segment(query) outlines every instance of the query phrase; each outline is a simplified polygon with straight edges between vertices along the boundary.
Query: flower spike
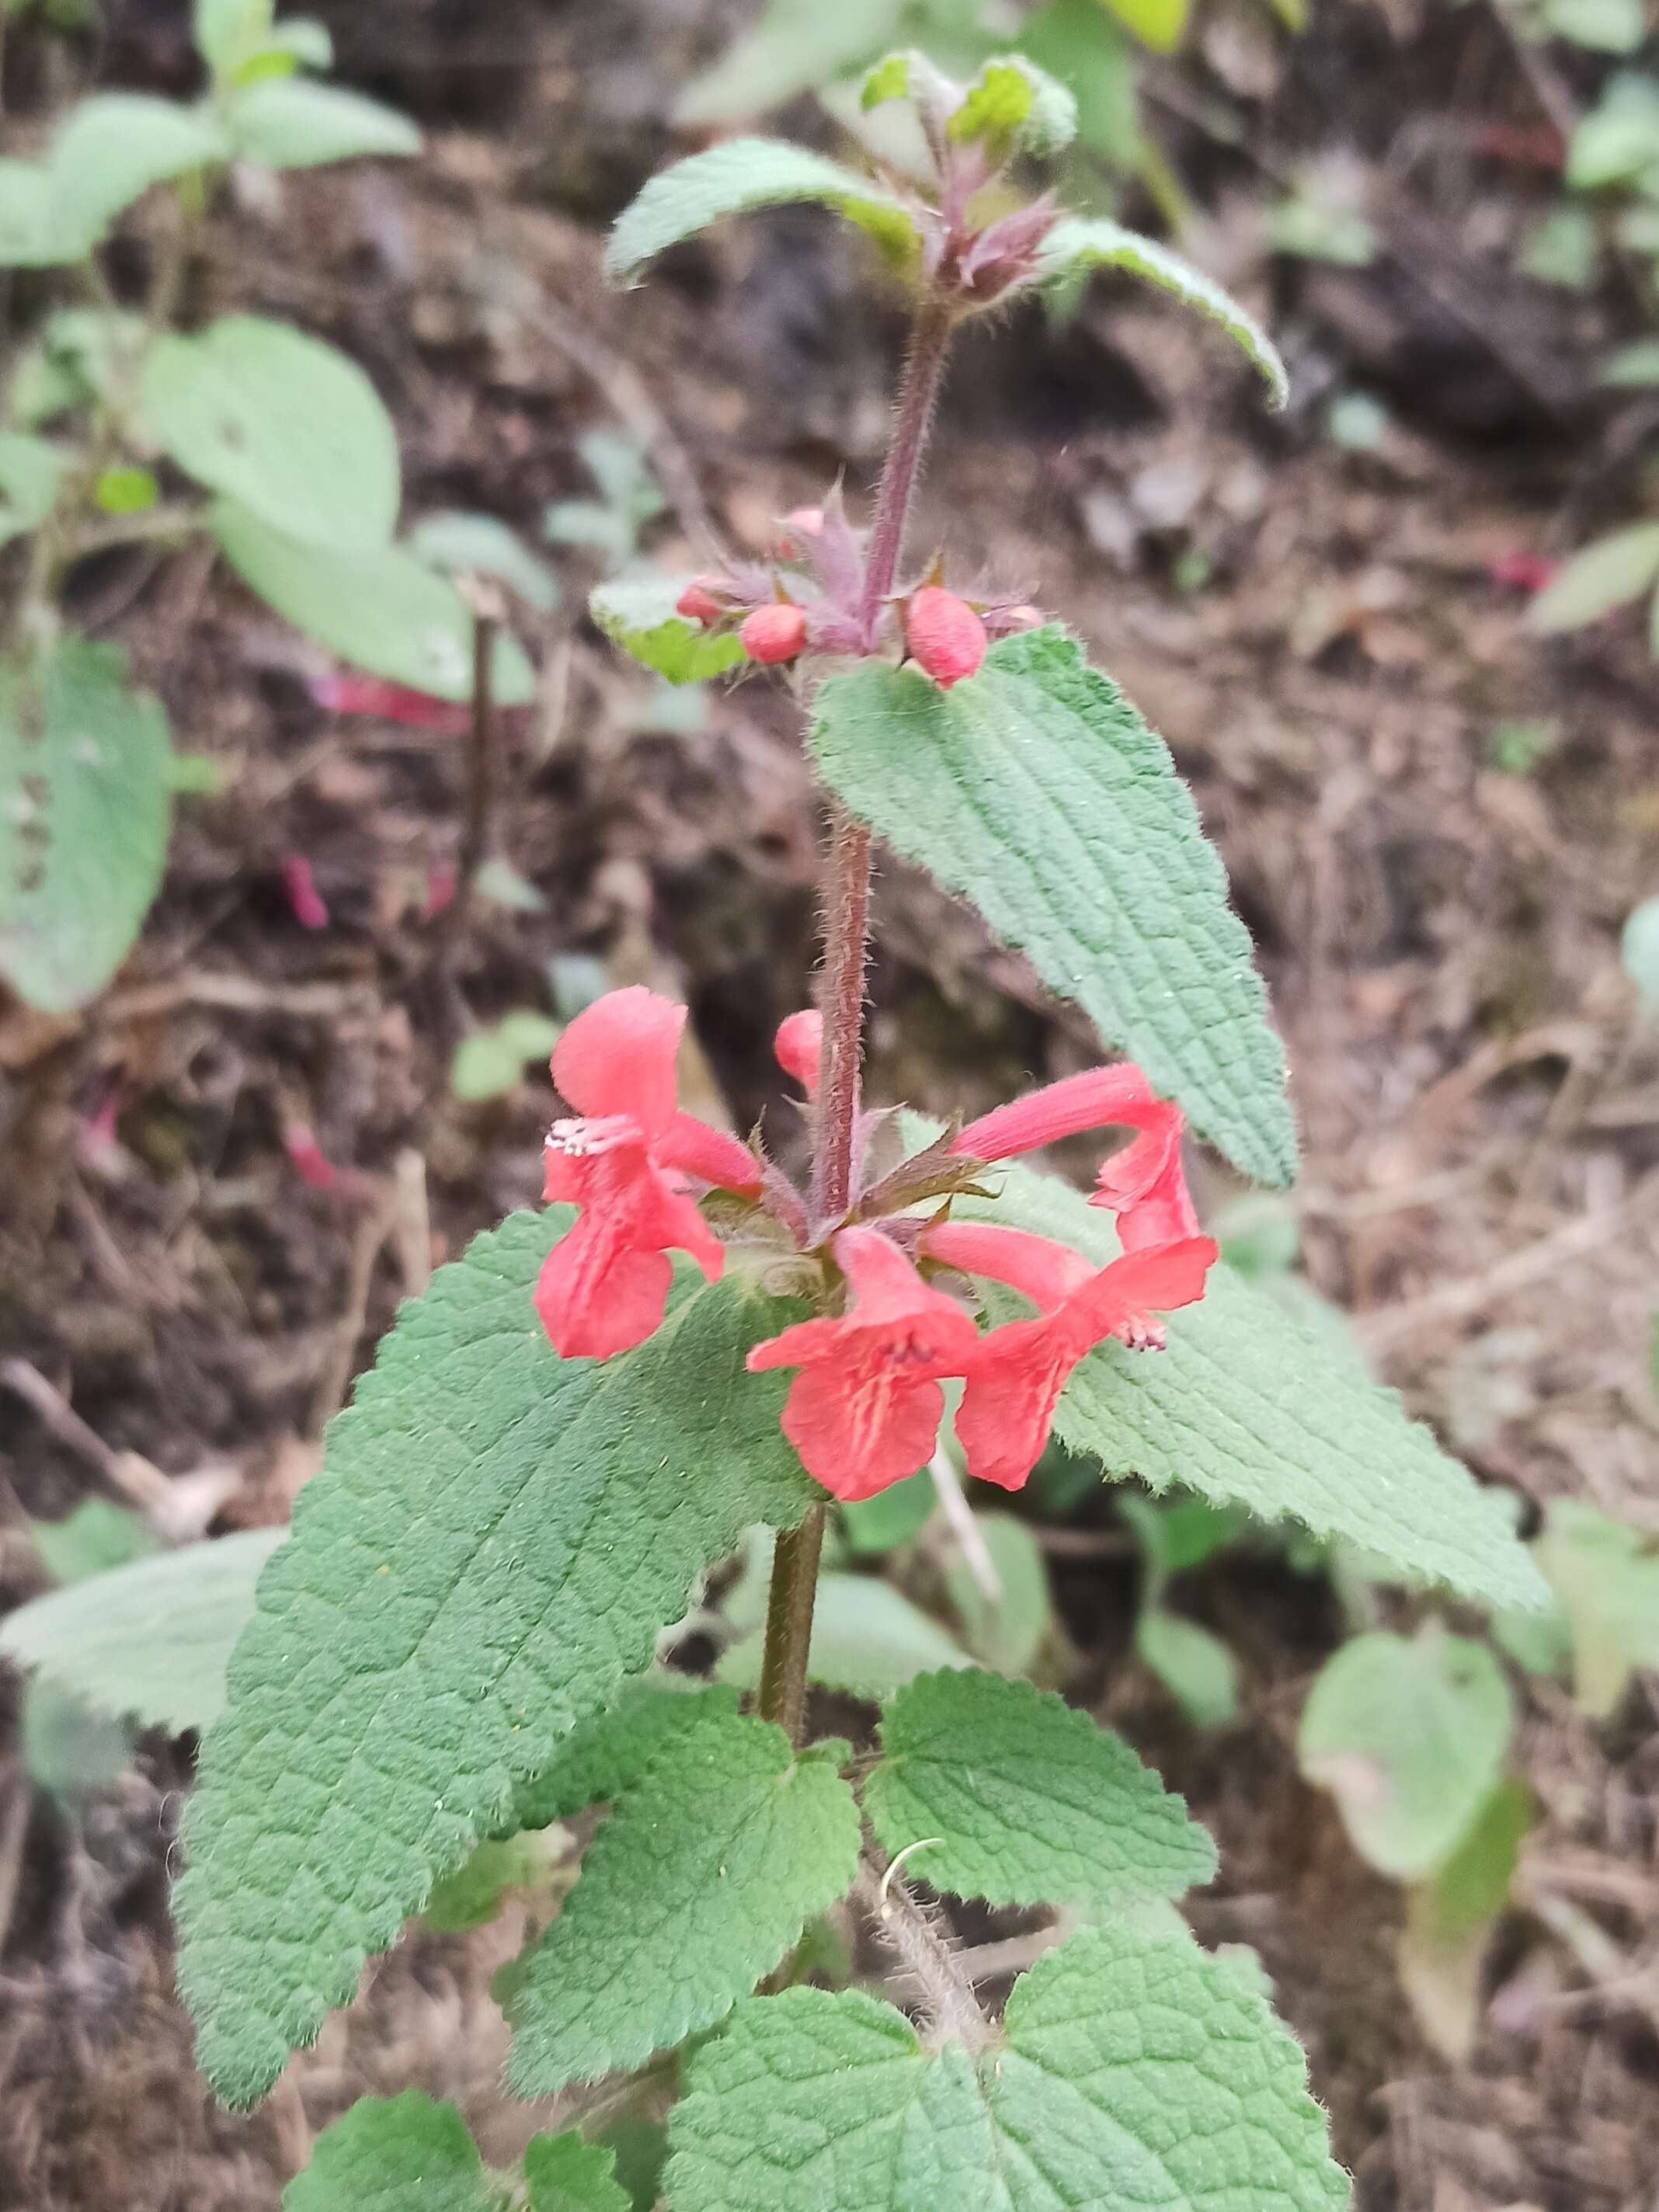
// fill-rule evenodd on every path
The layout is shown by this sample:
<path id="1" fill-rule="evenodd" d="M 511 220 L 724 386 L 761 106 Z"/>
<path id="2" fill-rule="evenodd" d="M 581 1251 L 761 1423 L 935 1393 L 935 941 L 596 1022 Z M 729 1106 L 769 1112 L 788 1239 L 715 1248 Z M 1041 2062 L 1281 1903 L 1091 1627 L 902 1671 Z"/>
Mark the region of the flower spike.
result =
<path id="1" fill-rule="evenodd" d="M 660 1322 L 672 1275 L 668 1250 L 684 1249 L 710 1281 L 720 1275 L 725 1254 L 684 1188 L 689 1177 L 753 1198 L 761 1186 L 753 1156 L 735 1139 L 678 1109 L 673 1066 L 686 1010 L 638 987 L 606 994 L 576 1018 L 559 1038 L 550 1061 L 555 1085 L 577 1114 L 553 1123 L 544 1146 L 544 1200 L 577 1205 L 579 1218 L 543 1262 L 535 1296 L 536 1311 L 560 1357 L 606 1358 L 641 1343 Z"/>
<path id="2" fill-rule="evenodd" d="M 746 1364 L 752 1373 L 798 1366 L 782 1412 L 781 1426 L 808 1474 L 843 1503 L 866 1499 L 919 1470 L 933 1455 L 944 1405 L 940 1378 L 963 1374 L 977 1342 L 973 1322 L 951 1299 L 925 1285 L 914 1266 L 889 1238 L 872 1228 L 842 1229 L 833 1239 L 832 1253 L 854 1295 L 848 1314 L 798 1323 L 750 1350 Z"/>

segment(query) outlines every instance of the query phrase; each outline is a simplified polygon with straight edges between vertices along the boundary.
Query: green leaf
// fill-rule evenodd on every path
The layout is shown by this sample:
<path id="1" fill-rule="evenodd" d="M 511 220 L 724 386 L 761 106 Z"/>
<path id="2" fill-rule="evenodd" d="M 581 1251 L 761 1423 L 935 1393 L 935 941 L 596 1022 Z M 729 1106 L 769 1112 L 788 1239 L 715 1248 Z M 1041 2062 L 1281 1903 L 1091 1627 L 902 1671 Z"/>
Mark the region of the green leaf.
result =
<path id="1" fill-rule="evenodd" d="M 0 268 L 52 266 L 72 257 L 61 251 L 52 229 L 51 212 L 52 185 L 45 167 L 20 160 L 0 158 Z"/>
<path id="2" fill-rule="evenodd" d="M 1431 2044 L 1455 2063 L 1468 2063 L 1479 2025 L 1481 1972 L 1492 1929 L 1504 1908 L 1522 1841 L 1534 1819 L 1532 1794 L 1524 1783 L 1512 1778 L 1498 1784 L 1463 1842 L 1437 1874 L 1407 1891 L 1406 1918 L 1396 1952 L 1401 1984 Z"/>
<path id="3" fill-rule="evenodd" d="M 636 284 L 651 258 L 727 216 L 779 204 L 809 203 L 827 206 L 866 233 L 890 261 L 907 262 L 917 250 L 918 233 L 906 204 L 893 193 L 830 160 L 785 142 L 753 138 L 727 141 L 690 157 L 653 177 L 614 225 L 605 260 L 605 273 L 615 283 Z"/>
<path id="4" fill-rule="evenodd" d="M 552 612 L 559 600 L 558 585 L 548 566 L 532 554 L 518 534 L 495 517 L 484 514 L 446 510 L 425 517 L 409 532 L 409 549 L 431 567 L 450 574 L 477 574 L 501 582 L 538 612 Z"/>
<path id="5" fill-rule="evenodd" d="M 499 1022 L 471 1031 L 458 1043 L 452 1062 L 450 1080 L 453 1094 L 462 1102 L 475 1103 L 505 1095 L 516 1087 L 528 1066 L 549 1057 L 560 1033 L 560 1024 L 529 1009 L 508 1012 Z"/>
<path id="6" fill-rule="evenodd" d="M 1530 603 L 1526 624 L 1536 633 L 1550 635 L 1583 627 L 1643 595 L 1659 578 L 1659 523 L 1635 525 L 1596 541 L 1568 561 Z"/>
<path id="7" fill-rule="evenodd" d="M 732 1551 L 750 1523 L 793 1526 L 813 1492 L 777 1426 L 782 1389 L 744 1374 L 745 1352 L 799 1310 L 763 1296 L 736 1273 L 711 1286 L 681 1262 L 665 1325 L 637 1351 L 603 1363 L 559 1360 L 536 1317 L 532 1296 L 542 1263 L 571 1213 L 512 1216 L 402 1309 L 352 1407 L 330 1429 L 323 1471 L 301 1493 L 291 1539 L 262 1577 L 257 1613 L 232 1663 L 228 1712 L 206 1740 L 185 1829 L 186 1870 L 176 1893 L 182 1989 L 198 2025 L 198 2058 L 221 2096 L 237 2105 L 257 2100 L 332 2007 L 350 1999 L 364 1958 L 386 1948 L 441 1878 L 511 1814 L 516 1788 L 547 1768 L 560 1739 L 651 1662 L 658 1629 L 682 1614 L 695 1577 Z"/>
<path id="8" fill-rule="evenodd" d="M 1643 0 L 1543 0 L 1542 16 L 1550 31 L 1592 52 L 1629 54 L 1644 41 L 1647 28 Z"/>
<path id="9" fill-rule="evenodd" d="M 91 252 L 118 215 L 154 185 L 203 168 L 226 157 L 228 147 L 210 112 L 138 94 L 110 93 L 79 101 L 54 138 L 47 161 L 50 196 L 49 227 L 61 258 L 78 261 Z"/>
<path id="10" fill-rule="evenodd" d="M 1218 1506 L 1200 1497 L 1178 1495 L 1156 1500 L 1129 1489 L 1121 1492 L 1115 1500 L 1120 1515 L 1135 1532 L 1145 1553 L 1153 1584 L 1160 1589 L 1172 1575 L 1194 1570 L 1238 1540 L 1249 1527 L 1249 1516 L 1237 1507 Z"/>
<path id="11" fill-rule="evenodd" d="M 1593 1717 L 1606 1717 L 1618 1704 L 1633 1668 L 1659 1669 L 1659 1537 L 1644 1534 L 1582 1503 L 1561 1498 L 1551 1504 L 1544 1533 L 1534 1547 L 1537 1560 L 1555 1591 L 1571 1632 L 1576 1692 L 1580 1705 Z"/>
<path id="12" fill-rule="evenodd" d="M 871 1577 L 830 1572 L 820 1576 L 807 1668 L 810 1680 L 856 1696 L 877 1699 L 929 1668 L 969 1666 L 969 1657 L 939 1626 L 887 1583 Z M 758 1687 L 763 1638 L 757 1632 L 732 1645 L 720 1658 L 715 1671 L 720 1681 L 750 1690 Z"/>
<path id="13" fill-rule="evenodd" d="M 14 416 L 18 422 L 39 424 L 91 398 L 111 398 L 129 362 L 148 341 L 143 319 L 131 313 L 65 308 L 48 316 L 42 327 L 40 347 L 20 362 L 9 396 Z"/>
<path id="14" fill-rule="evenodd" d="M 234 500 L 274 530 L 336 555 L 374 552 L 389 544 L 401 499 L 397 434 L 389 415 L 363 370 L 340 352 L 284 324 L 240 314 L 220 319 L 197 337 L 162 337 L 145 363 L 140 401 L 147 426 L 185 474 Z"/>
<path id="15" fill-rule="evenodd" d="M 300 169 L 359 158 L 412 156 L 420 154 L 423 143 L 420 130 L 403 114 L 354 92 L 291 76 L 266 76 L 236 91 L 227 104 L 224 122 L 235 152 L 245 158 L 275 169 Z"/>
<path id="16" fill-rule="evenodd" d="M 100 1711 L 179 1730 L 208 1726 L 222 1708 L 227 1665 L 238 1637 L 252 1617 L 254 1584 L 284 1531 L 258 1529 L 142 1558 L 31 1601 L 0 1621 L 0 1651 L 22 1668 L 38 1670 Z"/>
<path id="17" fill-rule="evenodd" d="M 248 52 L 258 50 L 272 31 L 275 0 L 193 0 L 192 33 L 197 49 L 214 76 L 228 76 Z"/>
<path id="18" fill-rule="evenodd" d="M 125 960 L 161 882 L 168 835 L 170 737 L 165 714 L 153 697 L 130 689 L 121 651 L 65 633 L 38 668 L 0 660 L 0 974 L 30 1005 L 53 1013 L 71 1011 L 98 994 Z"/>
<path id="19" fill-rule="evenodd" d="M 527 2212 L 629 2212 L 631 2200 L 616 2179 L 616 2155 L 609 2147 L 589 2142 L 570 2130 L 554 2136 L 537 2136 L 526 2146 L 523 2160 L 527 2194 Z"/>
<path id="20" fill-rule="evenodd" d="M 1304 1777 L 1333 1792 L 1354 1847 L 1378 1870 L 1398 1879 L 1416 1879 L 1440 1867 L 1462 1841 L 1502 1773 L 1513 1721 L 1512 1698 L 1501 1669 L 1485 1644 L 1452 1636 L 1431 1621 L 1412 1641 L 1382 1632 L 1357 1638 L 1337 1652 L 1317 1676 L 1303 1711 L 1297 1758 Z"/>
<path id="21" fill-rule="evenodd" d="M 1347 2179 L 1328 2157 L 1323 2115 L 1306 2090 L 1304 2054 L 1243 1978 L 1188 1947 L 1116 1926 L 1085 1931 L 1044 1955 L 1017 1984 L 1005 2013 L 1006 2045 L 975 2062 L 954 2043 L 929 2057 L 901 2014 L 865 1994 L 799 1989 L 740 2005 L 727 2032 L 695 2054 L 689 2069 L 690 2092 L 671 2116 L 667 2201 L 679 2212 L 1338 2212 L 1348 2203 Z"/>
<path id="22" fill-rule="evenodd" d="M 332 67 L 335 57 L 332 36 L 325 24 L 313 18 L 288 17 L 253 45 L 231 73 L 232 89 L 269 77 L 287 77 L 301 68 L 325 71 Z"/>
<path id="23" fill-rule="evenodd" d="M 131 1741 L 125 1722 L 94 1710 L 52 1677 L 42 1677 L 27 1684 L 22 1701 L 19 1741 L 24 1769 L 33 1783 L 71 1806 L 106 1787 L 125 1771 L 131 1753 Z"/>
<path id="24" fill-rule="evenodd" d="M 977 1671 L 945 1671 L 918 1677 L 887 1703 L 879 1729 L 883 1757 L 865 1784 L 864 1810 L 890 1857 L 919 1844 L 906 1864 L 933 1888 L 1004 1906 L 1067 1903 L 1108 1907 L 1146 1896 L 1176 1898 L 1214 1877 L 1217 1857 L 1211 1840 L 1124 1741 L 1056 1697 L 1018 1681 Z"/>
<path id="25" fill-rule="evenodd" d="M 44 439 L 13 432 L 0 432 L 0 546 L 35 529 L 52 510 L 62 467 L 62 459 L 57 448 Z"/>
<path id="26" fill-rule="evenodd" d="M 657 1757 L 693 1724 L 709 1714 L 736 1718 L 739 1706 L 734 1689 L 702 1686 L 683 1674 L 665 1672 L 623 1681 L 601 1710 L 580 1722 L 562 1741 L 549 1766 L 517 1787 L 511 1816 L 514 1826 L 542 1827 L 617 1798 L 639 1785 Z"/>
<path id="27" fill-rule="evenodd" d="M 1567 184 L 1581 191 L 1642 179 L 1659 164 L 1659 84 L 1646 72 L 1620 71 L 1611 79 L 1596 109 L 1579 120 L 1571 137 L 1565 173 Z"/>
<path id="28" fill-rule="evenodd" d="M 743 662 L 747 658 L 734 632 L 708 632 L 675 612 L 675 603 L 692 579 L 667 577 L 653 573 L 622 575 L 599 586 L 589 595 L 589 611 L 599 632 L 632 657 L 676 685 L 713 678 Z"/>
<path id="29" fill-rule="evenodd" d="M 1340 1536 L 1386 1560 L 1407 1583 L 1436 1583 L 1493 1604 L 1537 1607 L 1547 1601 L 1546 1585 L 1515 1533 L 1501 1493 L 1484 1491 L 1402 1411 L 1397 1395 L 1376 1385 L 1345 1343 L 1309 1325 L 1267 1290 L 1245 1283 L 1222 1263 L 1212 1270 L 1202 1302 L 1169 1318 L 1167 1352 L 1137 1354 L 1110 1342 L 1080 1364 L 1059 1401 L 1054 1432 L 1073 1452 L 1100 1460 L 1109 1479 L 1137 1475 L 1157 1492 L 1178 1485 L 1221 1505 L 1240 1504 L 1265 1522 L 1291 1518 L 1321 1537 Z M 1020 1226 L 1054 1237 L 1103 1267 L 1118 1253 L 1106 1215 L 1058 1180 L 1017 1166 L 998 1170 L 1003 1186 L 997 1200 L 956 1200 L 957 1214 Z M 987 1301 L 998 1319 L 1024 1310 L 1009 1293 Z M 925 1141 L 935 1127 L 913 1115 L 908 1133 Z"/>
<path id="30" fill-rule="evenodd" d="M 1121 168 L 1132 167 L 1137 161 L 1139 141 L 1135 81 L 1138 62 L 1134 47 L 1104 12 L 1100 0 L 1051 0 L 1025 19 L 1019 31 L 1020 48 L 1048 71 L 1072 86 L 1078 103 L 1078 142 L 1080 148 Z"/>
<path id="31" fill-rule="evenodd" d="M 1056 222 L 1040 250 L 1039 283 L 1061 284 L 1096 268 L 1118 268 L 1165 291 L 1221 328 L 1244 351 L 1264 380 L 1271 406 L 1282 408 L 1288 397 L 1288 380 L 1284 364 L 1274 345 L 1255 319 L 1212 280 L 1156 242 L 1107 219 L 1073 217 Z"/>
<path id="32" fill-rule="evenodd" d="M 867 71 L 860 88 L 860 111 L 868 112 L 890 101 L 908 99 L 912 93 L 912 82 L 919 65 L 924 68 L 931 67 L 915 50 L 901 50 L 888 53 Z"/>
<path id="33" fill-rule="evenodd" d="M 1627 917 L 1620 935 L 1620 958 L 1625 973 L 1636 989 L 1644 1010 L 1650 1014 L 1659 1012 L 1659 896 L 1638 902 Z"/>
<path id="34" fill-rule="evenodd" d="M 840 1524 L 850 1551 L 860 1557 L 881 1556 L 911 1540 L 932 1515 L 935 1501 L 932 1475 L 927 1468 L 866 1500 L 842 1506 L 839 1510 Z"/>
<path id="35" fill-rule="evenodd" d="M 104 471 L 99 477 L 94 489 L 94 502 L 101 512 L 118 518 L 150 511 L 156 503 L 159 491 L 155 477 L 149 470 L 137 467 L 118 467 Z"/>
<path id="36" fill-rule="evenodd" d="M 1228 1646 L 1203 1626 L 1156 1604 L 1144 1608 L 1135 1622 L 1134 1646 L 1142 1661 L 1173 1697 L 1194 1727 L 1210 1728 L 1229 1725 L 1237 1716 L 1238 1702 L 1237 1661 Z"/>
<path id="37" fill-rule="evenodd" d="M 1061 153 L 1077 134 L 1078 105 L 1070 90 L 1021 54 L 1008 54 L 987 62 L 946 125 L 946 136 L 957 144 L 981 141 L 990 159 L 1000 166 L 1017 152 L 1047 160 Z"/>
<path id="38" fill-rule="evenodd" d="M 156 1542 L 137 1514 L 100 1498 L 90 1498 L 60 1521 L 29 1521 L 29 1536 L 55 1583 L 66 1587 L 143 1558 L 156 1550 Z"/>
<path id="39" fill-rule="evenodd" d="M 1030 1668 L 1054 1626 L 1047 1566 L 1035 1535 L 1025 1523 L 1009 1514 L 993 1511 L 975 1514 L 975 1522 L 1000 1589 L 997 1597 L 988 1595 L 963 1557 L 954 1559 L 945 1572 L 946 1595 L 958 1620 L 969 1650 L 985 1666 L 1004 1674 L 1020 1674 Z"/>
<path id="40" fill-rule="evenodd" d="M 1659 339 L 1638 340 L 1611 350 L 1601 361 L 1596 371 L 1596 383 L 1609 388 L 1644 389 L 1659 386 Z"/>
<path id="41" fill-rule="evenodd" d="M 829 1765 L 794 1757 L 784 1731 L 768 1722 L 707 1708 L 664 1745 L 636 1787 L 624 1792 L 585 1854 L 580 1879 L 556 1919 L 513 1970 L 507 2014 L 514 2036 L 507 2075 L 514 2094 L 532 2099 L 640 2065 L 650 2056 L 715 2024 L 798 1942 L 807 1920 L 845 1894 L 857 1867 L 860 1822 L 853 1794 Z"/>
<path id="42" fill-rule="evenodd" d="M 496 2212 L 501 2195 L 487 2179 L 477 2149 L 457 2109 L 411 2089 L 394 2099 L 362 2098 L 319 2137 L 309 2164 L 283 2191 L 281 2212 Z"/>
<path id="43" fill-rule="evenodd" d="M 1249 1174 L 1275 1185 L 1291 1181 L 1296 1156 L 1281 1047 L 1270 1028 L 1246 930 L 1227 905 L 1224 874 L 1164 745 L 1112 682 L 1088 666 L 1074 641 L 1048 627 L 994 645 L 976 675 L 945 691 L 915 668 L 869 665 L 830 678 L 817 693 L 810 748 L 826 781 L 848 810 L 949 890 L 972 902 L 999 938 L 1024 953 L 1049 989 L 1084 1008 L 1107 1042 L 1139 1061 L 1156 1091 L 1178 1100 L 1196 1128 Z"/>
<path id="44" fill-rule="evenodd" d="M 1187 21 L 1188 0 L 1100 0 L 1109 9 L 1143 45 L 1157 52 L 1170 52 L 1178 46 Z"/>
<path id="45" fill-rule="evenodd" d="M 755 117 L 805 92 L 818 90 L 865 59 L 890 33 L 894 16 L 894 0 L 841 0 L 832 8 L 817 0 L 771 0 L 757 19 L 709 68 L 691 79 L 675 106 L 675 119 L 684 125 L 734 121 Z"/>
<path id="46" fill-rule="evenodd" d="M 453 586 L 404 548 L 394 546 L 364 555 L 333 552 L 285 536 L 230 501 L 219 501 L 212 509 L 211 526 L 222 550 L 246 586 L 284 618 L 354 665 L 451 702 L 469 701 L 472 692 L 473 623 L 471 614 Z M 527 705 L 535 696 L 535 675 L 516 641 L 504 634 L 495 641 L 494 694 L 499 705 Z"/>

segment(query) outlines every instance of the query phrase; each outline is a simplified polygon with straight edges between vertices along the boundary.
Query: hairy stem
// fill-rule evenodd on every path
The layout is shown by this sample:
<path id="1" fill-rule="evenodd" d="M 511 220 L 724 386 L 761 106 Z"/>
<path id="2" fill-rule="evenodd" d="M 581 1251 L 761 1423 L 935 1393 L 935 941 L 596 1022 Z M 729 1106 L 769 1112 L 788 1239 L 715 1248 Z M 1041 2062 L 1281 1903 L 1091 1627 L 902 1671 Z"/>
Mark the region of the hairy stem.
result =
<path id="1" fill-rule="evenodd" d="M 935 2031 L 976 2053 L 988 2047 L 992 2032 L 975 1995 L 972 1977 L 904 1880 L 869 1845 L 860 1863 L 853 1893 L 884 1945 L 894 1954 L 922 1996 Z"/>
<path id="2" fill-rule="evenodd" d="M 819 1229 L 841 1220 L 851 1205 L 862 1047 L 871 868 L 871 835 L 837 806 L 833 814 L 823 900 L 823 1038 L 817 1109 L 817 1150 L 814 1177 L 815 1218 Z M 922 464 L 953 326 L 952 311 L 943 300 L 927 299 L 918 311 L 878 497 L 866 560 L 861 613 L 867 643 L 872 644 L 877 618 L 896 575 L 911 500 Z M 759 1711 L 799 1742 L 805 1711 L 806 1672 L 826 1508 L 816 1504 L 795 1530 L 779 1536 L 775 1547 L 758 1702 Z"/>
<path id="3" fill-rule="evenodd" d="M 798 1528 L 777 1537 L 775 1551 L 758 1699 L 759 1716 L 781 1726 L 796 1746 L 801 1740 L 805 1711 L 806 1674 L 818 1571 L 827 1510 L 821 1504 L 810 1507 Z"/>

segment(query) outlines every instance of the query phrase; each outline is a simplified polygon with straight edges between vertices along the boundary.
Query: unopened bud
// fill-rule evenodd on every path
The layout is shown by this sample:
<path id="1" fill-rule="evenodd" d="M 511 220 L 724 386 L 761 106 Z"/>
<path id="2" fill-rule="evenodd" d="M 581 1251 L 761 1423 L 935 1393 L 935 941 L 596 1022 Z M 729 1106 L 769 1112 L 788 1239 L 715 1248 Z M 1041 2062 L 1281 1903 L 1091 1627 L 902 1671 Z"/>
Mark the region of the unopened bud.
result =
<path id="1" fill-rule="evenodd" d="M 909 653 L 921 669 L 945 690 L 976 672 L 987 649 L 987 631 L 979 617 L 965 601 L 937 586 L 927 586 L 914 593 L 906 615 L 906 641 Z"/>
<path id="2" fill-rule="evenodd" d="M 692 582 L 680 595 L 676 603 L 676 612 L 688 620 L 707 627 L 721 620 L 726 611 L 702 582 Z"/>
<path id="3" fill-rule="evenodd" d="M 791 603 L 775 602 L 756 609 L 744 618 L 738 633 L 741 643 L 751 660 L 766 665 L 783 664 L 793 659 L 801 651 L 806 640 L 806 617 L 802 608 Z"/>
<path id="4" fill-rule="evenodd" d="M 803 507 L 792 511 L 784 519 L 784 529 L 797 535 L 815 538 L 822 534 L 824 520 L 823 509 L 818 507 Z"/>

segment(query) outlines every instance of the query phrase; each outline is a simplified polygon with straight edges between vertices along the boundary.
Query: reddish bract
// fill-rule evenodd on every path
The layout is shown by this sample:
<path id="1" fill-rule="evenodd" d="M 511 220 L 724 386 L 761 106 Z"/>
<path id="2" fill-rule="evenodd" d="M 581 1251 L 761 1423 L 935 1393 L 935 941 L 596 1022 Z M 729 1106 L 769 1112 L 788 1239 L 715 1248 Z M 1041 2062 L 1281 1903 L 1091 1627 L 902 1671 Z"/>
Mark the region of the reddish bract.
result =
<path id="1" fill-rule="evenodd" d="M 979 617 L 965 601 L 939 586 L 926 586 L 911 596 L 906 615 L 906 642 L 910 656 L 922 670 L 946 690 L 978 670 L 987 648 L 987 632 Z"/>
<path id="2" fill-rule="evenodd" d="M 808 1474 L 844 1503 L 864 1499 L 918 1471 L 932 1456 L 944 1407 L 939 1379 L 962 1374 L 975 1347 L 976 1332 L 969 1317 L 947 1297 L 929 1288 L 896 1247 L 877 1230 L 854 1227 L 838 1232 L 830 1249 L 854 1297 L 848 1314 L 799 1323 L 752 1349 L 746 1362 L 751 1373 L 793 1365 L 801 1369 L 787 1397 L 781 1424 Z"/>
<path id="3" fill-rule="evenodd" d="M 672 1277 L 669 1249 L 686 1250 L 709 1281 L 719 1278 L 725 1254 L 686 1191 L 687 1177 L 752 1197 L 760 1188 L 757 1163 L 740 1143 L 678 1109 L 673 1066 L 686 1010 L 640 987 L 607 994 L 578 1016 L 561 1036 L 550 1060 L 555 1085 L 578 1115 L 554 1122 L 545 1143 L 544 1199 L 579 1206 L 579 1218 L 543 1262 L 535 1296 L 537 1312 L 561 1357 L 609 1358 L 643 1342 L 660 1322 Z"/>
<path id="4" fill-rule="evenodd" d="M 1163 1344 L 1162 1332 L 1150 1316 L 1190 1304 L 1200 1297 L 1218 1249 L 1211 1239 L 1195 1238 L 1123 1256 L 1097 1273 L 1079 1255 L 1042 1237 L 992 1225 L 947 1223 L 929 1231 L 922 1243 L 925 1255 L 952 1267 L 1007 1284 L 1041 1308 L 1040 1318 L 1000 1326 L 978 1342 L 965 1370 L 966 1388 L 955 1426 L 970 1476 L 1012 1491 L 1022 1487 L 1043 1449 L 1060 1394 L 1075 1366 L 1093 1347 L 1113 1335 L 1139 1350 Z"/>
<path id="5" fill-rule="evenodd" d="M 780 665 L 797 658 L 806 641 L 806 618 L 804 610 L 792 603 L 776 602 L 754 609 L 742 623 L 738 635 L 750 659 L 763 665 Z"/>

